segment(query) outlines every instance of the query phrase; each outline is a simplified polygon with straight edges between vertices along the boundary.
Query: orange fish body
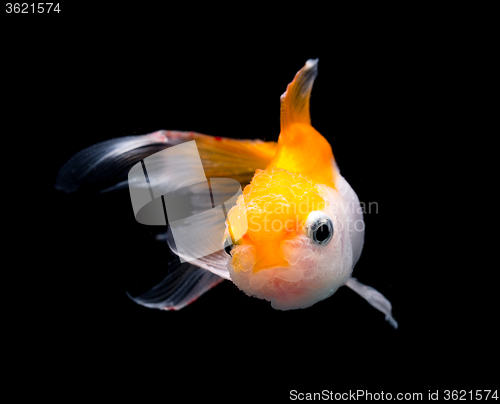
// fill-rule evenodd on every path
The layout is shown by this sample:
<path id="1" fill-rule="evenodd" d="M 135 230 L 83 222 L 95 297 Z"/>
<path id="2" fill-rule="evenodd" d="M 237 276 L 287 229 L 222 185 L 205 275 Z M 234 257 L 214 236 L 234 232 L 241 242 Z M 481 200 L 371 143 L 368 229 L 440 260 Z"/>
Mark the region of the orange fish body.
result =
<path id="1" fill-rule="evenodd" d="M 259 245 L 254 272 L 277 265 L 288 267 L 288 263 L 280 254 L 276 254 L 283 240 L 296 236 L 303 226 L 308 214 L 314 209 L 323 209 L 324 201 L 318 194 L 315 184 L 324 184 L 334 188 L 333 174 L 334 162 L 331 147 L 324 137 L 311 126 L 309 111 L 309 97 L 316 70 L 315 66 L 318 61 L 311 61 L 296 76 L 281 98 L 281 129 L 276 152 L 264 171 L 258 170 L 251 182 L 244 190 L 245 203 L 247 210 L 248 230 L 241 243 Z M 242 265 L 237 259 L 233 259 L 233 264 L 237 267 Z M 262 222 L 270 225 L 261 227 Z"/>

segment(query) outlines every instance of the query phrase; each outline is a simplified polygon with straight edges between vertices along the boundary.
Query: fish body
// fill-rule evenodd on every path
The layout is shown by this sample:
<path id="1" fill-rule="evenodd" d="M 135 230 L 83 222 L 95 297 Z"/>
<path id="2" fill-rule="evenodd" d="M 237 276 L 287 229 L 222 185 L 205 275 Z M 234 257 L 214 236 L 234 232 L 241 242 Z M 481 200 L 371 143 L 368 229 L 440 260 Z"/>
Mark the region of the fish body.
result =
<path id="1" fill-rule="evenodd" d="M 199 245 L 201 237 L 196 238 L 196 226 L 206 222 L 212 225 L 214 237 L 220 246 L 215 252 L 201 256 L 182 248 L 174 234 L 176 229 L 173 221 L 165 237 L 172 251 L 179 256 L 180 261 L 169 266 L 168 274 L 163 283 L 133 300 L 146 306 L 164 309 L 180 309 L 224 279 L 229 279 L 247 295 L 268 300 L 275 309 L 284 310 L 306 308 L 332 295 L 340 286 L 347 285 L 386 315 L 386 319 L 395 327 L 391 304 L 382 294 L 352 277 L 352 271 L 362 251 L 364 240 L 364 222 L 357 195 L 340 173 L 329 142 L 311 125 L 309 103 L 312 86 L 317 73 L 317 59 L 307 61 L 281 97 L 281 129 L 278 142 L 263 142 L 259 140 L 241 140 L 213 137 L 192 132 L 158 131 L 148 135 L 120 138 L 98 144 L 75 155 L 60 171 L 55 187 L 71 192 L 88 182 L 98 181 L 112 173 L 116 178 L 129 171 L 128 180 L 123 180 L 107 190 L 128 187 L 149 188 L 152 197 L 179 188 L 179 172 L 190 173 L 198 163 L 209 184 L 211 201 L 203 197 L 204 181 L 194 184 L 202 191 L 190 191 L 189 197 L 197 201 L 187 222 L 191 230 L 182 232 L 182 237 L 191 237 L 191 246 Z M 148 183 L 130 175 L 132 162 L 140 172 L 150 166 Z M 215 212 L 222 204 L 226 209 L 225 222 L 221 223 L 203 212 Z M 230 178 L 242 187 L 243 192 L 231 193 L 223 178 Z M 190 158 L 189 149 L 199 155 L 201 166 L 196 158 Z M 140 208 L 133 208 L 139 222 Z"/>
<path id="2" fill-rule="evenodd" d="M 274 308 L 285 310 L 307 307 L 330 296 L 349 279 L 354 265 L 361 252 L 364 236 L 364 226 L 358 200 L 353 190 L 340 175 L 329 143 L 311 124 L 309 113 L 309 99 L 313 81 L 316 75 L 317 60 L 309 60 L 298 73 L 281 98 L 281 129 L 276 152 L 265 170 L 258 170 L 238 201 L 238 205 L 228 213 L 228 227 L 232 239 L 231 223 L 239 223 L 233 216 L 246 209 L 248 229 L 231 252 L 232 257 L 228 267 L 233 282 L 247 294 L 269 300 Z M 309 230 L 314 223 L 313 217 L 322 218 L 330 224 L 331 229 L 324 225 L 322 231 L 332 232 L 323 236 L 331 238 L 320 243 Z M 359 231 L 354 230 L 353 221 L 358 222 Z"/>

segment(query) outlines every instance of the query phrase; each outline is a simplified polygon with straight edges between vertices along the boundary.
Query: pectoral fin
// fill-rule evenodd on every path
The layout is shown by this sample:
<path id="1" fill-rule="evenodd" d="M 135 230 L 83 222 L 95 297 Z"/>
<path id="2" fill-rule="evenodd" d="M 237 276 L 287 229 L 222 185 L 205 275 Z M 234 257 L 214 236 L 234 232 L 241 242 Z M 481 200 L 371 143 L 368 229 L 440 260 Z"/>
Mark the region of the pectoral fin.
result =
<path id="1" fill-rule="evenodd" d="M 372 287 L 365 285 L 360 282 L 355 278 L 351 278 L 346 282 L 346 286 L 350 287 L 353 290 L 365 299 L 366 299 L 368 303 L 380 311 L 385 314 L 386 320 L 396 329 L 398 328 L 398 324 L 392 315 L 392 306 L 388 299 L 383 296 L 382 294 Z"/>

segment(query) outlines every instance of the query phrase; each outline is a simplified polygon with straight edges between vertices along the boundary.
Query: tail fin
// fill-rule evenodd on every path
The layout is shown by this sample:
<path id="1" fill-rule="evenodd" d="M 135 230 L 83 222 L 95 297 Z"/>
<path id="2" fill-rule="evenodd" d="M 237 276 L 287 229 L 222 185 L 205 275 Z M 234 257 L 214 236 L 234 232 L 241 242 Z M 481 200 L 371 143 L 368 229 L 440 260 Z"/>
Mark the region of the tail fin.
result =
<path id="1" fill-rule="evenodd" d="M 187 262 L 181 264 L 180 259 L 176 258 L 168 262 L 167 267 L 167 275 L 161 282 L 148 291 L 138 296 L 133 297 L 128 291 L 127 296 L 137 303 L 146 307 L 167 310 L 179 310 L 188 305 L 210 289 L 224 280 L 222 278 L 206 270 Z"/>
<path id="2" fill-rule="evenodd" d="M 309 106 L 309 102 L 312 86 L 317 74 L 318 59 L 309 59 L 301 70 L 296 74 L 294 79 L 287 87 L 287 89 L 281 97 L 281 131 L 283 132 L 289 124 L 296 123 L 311 124 Z"/>
<path id="3" fill-rule="evenodd" d="M 176 132 L 160 130 L 146 135 L 120 137 L 95 144 L 77 153 L 60 169 L 55 184 L 55 188 L 68 193 L 73 192 L 86 185 L 91 184 L 101 191 L 113 184 L 116 190 L 128 186 L 127 176 L 128 172 L 133 165 L 147 156 L 172 145 L 171 133 L 176 134 Z"/>

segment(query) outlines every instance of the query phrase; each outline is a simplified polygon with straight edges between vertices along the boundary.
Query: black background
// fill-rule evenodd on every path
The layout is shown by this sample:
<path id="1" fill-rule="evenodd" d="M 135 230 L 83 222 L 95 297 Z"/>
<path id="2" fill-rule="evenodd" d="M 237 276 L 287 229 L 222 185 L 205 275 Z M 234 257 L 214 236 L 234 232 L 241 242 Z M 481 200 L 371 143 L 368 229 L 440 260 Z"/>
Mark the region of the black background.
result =
<path id="1" fill-rule="evenodd" d="M 289 390 L 346 392 L 350 389 L 397 392 L 480 388 L 494 388 L 482 366 L 493 356 L 493 301 L 472 309 L 477 297 L 454 285 L 454 266 L 447 261 L 441 218 L 427 212 L 438 199 L 429 191 L 426 164 L 435 143 L 448 136 L 436 118 L 442 113 L 449 53 L 435 40 L 432 47 L 418 35 L 399 35 L 380 29 L 331 30 L 329 35 L 294 32 L 265 37 L 255 32 L 240 37 L 231 31 L 190 26 L 93 32 L 90 21 L 85 29 L 58 28 L 14 29 L 2 35 L 5 131 L 7 167 L 15 167 L 15 177 L 6 172 L 5 184 L 16 191 L 7 201 L 6 220 L 14 223 L 11 272 L 16 276 L 9 312 L 24 347 L 32 348 L 31 360 L 41 371 L 47 362 L 55 363 L 64 383 L 106 384 L 118 374 L 159 376 L 164 382 L 156 387 L 175 393 L 221 396 L 234 388 L 244 396 L 267 394 L 274 399 L 288 399 Z M 89 192 L 65 194 L 52 188 L 59 168 L 76 152 L 97 142 L 121 136 L 147 133 L 160 129 L 190 130 L 215 136 L 277 140 L 279 133 L 279 97 L 308 58 L 319 58 L 319 72 L 311 95 L 311 122 L 330 142 L 342 173 L 364 203 L 376 202 L 378 210 L 365 215 L 366 230 L 365 247 L 353 275 L 383 293 L 392 303 L 399 330 L 392 329 L 383 316 L 352 291 L 342 287 L 334 296 L 305 310 L 274 311 L 267 302 L 247 297 L 227 280 L 178 313 L 153 310 L 136 305 L 125 294 L 145 291 L 162 278 L 162 266 L 168 254 L 167 246 L 153 240 L 158 230 L 135 223 L 127 190 L 108 195 Z M 206 379 L 212 387 L 197 388 Z M 119 387 L 126 392 L 132 385 Z"/>

